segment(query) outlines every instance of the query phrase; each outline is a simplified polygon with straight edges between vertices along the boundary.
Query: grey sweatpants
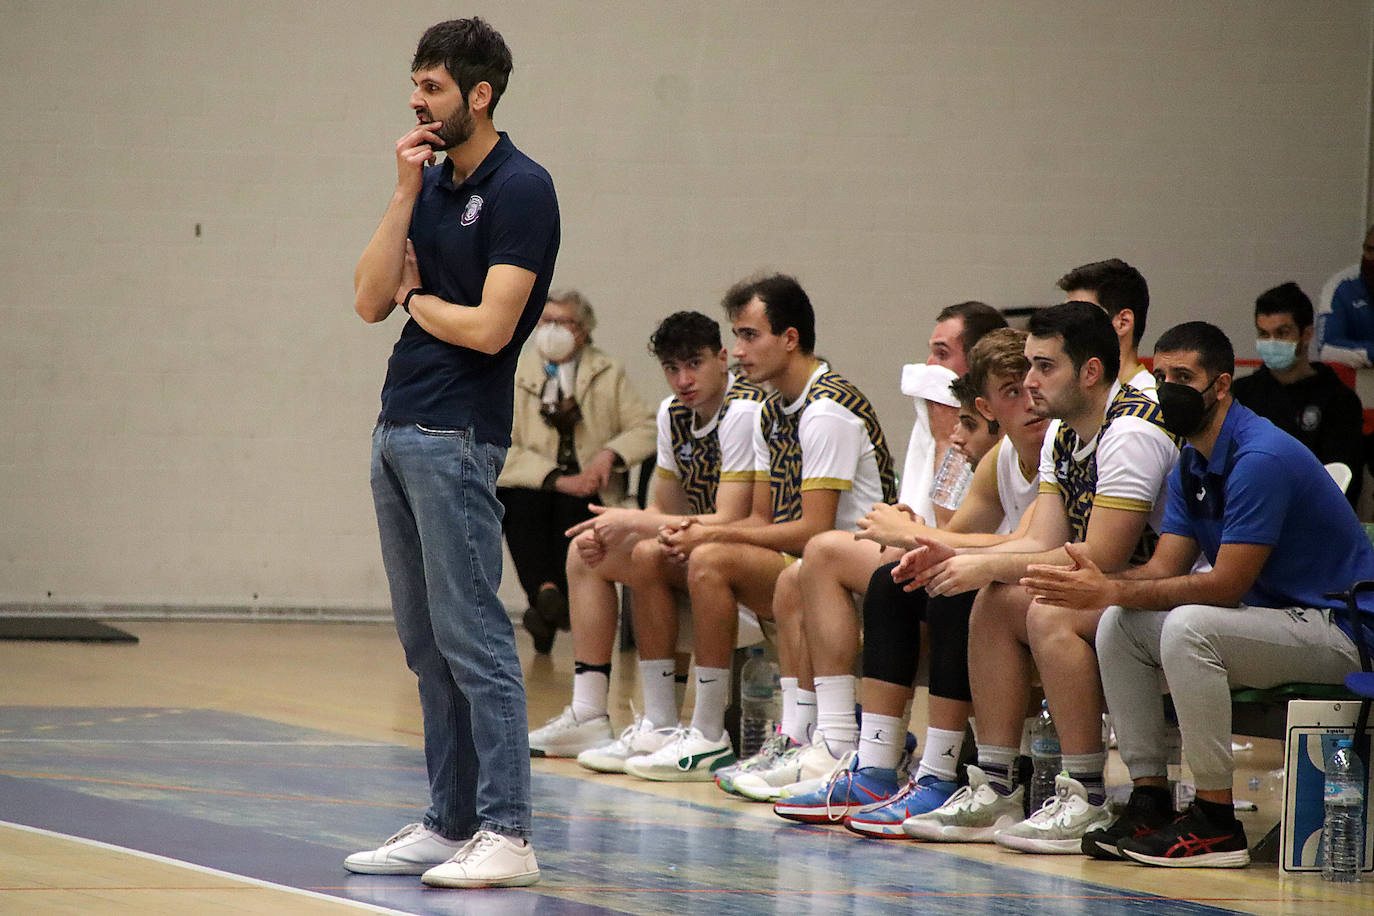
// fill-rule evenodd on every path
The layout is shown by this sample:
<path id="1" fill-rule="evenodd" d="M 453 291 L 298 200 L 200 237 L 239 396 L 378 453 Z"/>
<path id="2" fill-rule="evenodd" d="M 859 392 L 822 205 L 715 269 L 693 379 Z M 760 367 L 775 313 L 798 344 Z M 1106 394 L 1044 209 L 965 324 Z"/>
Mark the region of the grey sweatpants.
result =
<path id="1" fill-rule="evenodd" d="M 1341 683 L 1347 673 L 1360 669 L 1356 645 L 1331 619 L 1327 610 L 1185 605 L 1166 612 L 1109 607 L 1098 622 L 1096 645 L 1106 702 L 1113 717 L 1121 756 L 1133 779 L 1166 776 L 1168 750 L 1167 731 L 1160 698 L 1163 688 L 1171 692 L 1183 739 L 1184 755 L 1199 790 L 1224 790 L 1232 787 L 1231 717 L 1230 688 L 1241 686 L 1263 688 L 1291 682 Z"/>

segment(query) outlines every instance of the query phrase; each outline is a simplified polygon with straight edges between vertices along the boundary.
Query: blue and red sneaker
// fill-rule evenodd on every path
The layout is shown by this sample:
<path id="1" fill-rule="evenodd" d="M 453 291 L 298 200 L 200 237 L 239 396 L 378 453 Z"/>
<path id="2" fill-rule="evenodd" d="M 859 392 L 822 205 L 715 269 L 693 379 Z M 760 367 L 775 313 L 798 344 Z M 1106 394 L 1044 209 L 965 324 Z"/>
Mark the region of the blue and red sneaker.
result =
<path id="1" fill-rule="evenodd" d="M 895 795 L 883 801 L 874 803 L 861 808 L 845 817 L 843 826 L 860 835 L 881 838 L 909 839 L 902 826 L 905 819 L 935 810 L 945 803 L 959 787 L 956 782 L 940 780 L 938 776 L 929 774 L 917 780 L 911 780 Z"/>
<path id="2" fill-rule="evenodd" d="M 873 767 L 858 768 L 858 752 L 848 751 L 823 785 L 813 788 L 806 783 L 795 784 L 798 794 L 788 794 L 793 787 L 784 787 L 782 796 L 774 803 L 774 812 L 782 817 L 800 822 L 822 824 L 842 822 L 847 815 L 861 808 L 891 797 L 898 789 L 895 769 Z"/>

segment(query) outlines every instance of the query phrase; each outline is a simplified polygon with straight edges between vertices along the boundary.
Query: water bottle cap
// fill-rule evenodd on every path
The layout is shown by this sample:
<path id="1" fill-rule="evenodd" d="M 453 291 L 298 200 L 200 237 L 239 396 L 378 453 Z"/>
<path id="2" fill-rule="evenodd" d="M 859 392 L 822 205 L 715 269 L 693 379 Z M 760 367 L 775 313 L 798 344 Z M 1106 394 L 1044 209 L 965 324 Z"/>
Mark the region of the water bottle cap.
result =
<path id="1" fill-rule="evenodd" d="M 1048 711 L 1048 700 L 1043 698 L 1042 703 L 1042 710 Z"/>

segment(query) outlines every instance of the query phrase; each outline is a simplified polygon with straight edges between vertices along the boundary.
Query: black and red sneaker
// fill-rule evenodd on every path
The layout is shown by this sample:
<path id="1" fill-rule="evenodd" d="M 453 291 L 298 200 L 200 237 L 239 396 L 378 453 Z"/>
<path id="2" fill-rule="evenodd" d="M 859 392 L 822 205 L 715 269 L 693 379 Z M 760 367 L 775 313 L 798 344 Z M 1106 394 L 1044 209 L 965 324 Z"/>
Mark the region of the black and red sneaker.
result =
<path id="1" fill-rule="evenodd" d="M 1124 858 L 1116 845 L 1122 839 L 1143 837 L 1172 822 L 1179 815 L 1172 808 L 1170 794 L 1167 789 L 1152 787 L 1138 787 L 1133 789 L 1127 804 L 1118 817 L 1107 827 L 1087 832 L 1082 839 L 1082 853 L 1096 859 L 1119 860 Z"/>
<path id="2" fill-rule="evenodd" d="M 1172 823 L 1144 836 L 1120 839 L 1116 847 L 1127 859 L 1147 865 L 1170 867 L 1200 867 L 1231 868 L 1246 867 L 1250 860 L 1247 840 L 1242 825 L 1233 819 L 1231 824 L 1215 824 L 1194 804 Z"/>

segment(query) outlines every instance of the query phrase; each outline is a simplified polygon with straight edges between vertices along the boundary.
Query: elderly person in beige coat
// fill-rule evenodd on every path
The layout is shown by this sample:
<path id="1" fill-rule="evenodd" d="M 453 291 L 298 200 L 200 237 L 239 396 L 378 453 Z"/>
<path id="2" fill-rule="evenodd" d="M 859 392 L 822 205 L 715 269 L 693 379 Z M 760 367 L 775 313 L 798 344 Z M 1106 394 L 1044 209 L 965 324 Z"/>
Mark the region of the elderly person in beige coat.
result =
<path id="1" fill-rule="evenodd" d="M 623 365 L 590 344 L 596 318 L 588 300 L 575 290 L 553 292 L 516 370 L 512 442 L 496 491 L 506 511 L 503 527 L 518 577 L 530 603 L 523 619 L 539 653 L 550 651 L 557 629 L 569 627 L 565 558 L 569 542 L 563 532 L 589 516 L 588 504 L 618 505 L 626 501 L 628 471 L 655 453 L 656 427 L 653 413 L 629 385 Z"/>

